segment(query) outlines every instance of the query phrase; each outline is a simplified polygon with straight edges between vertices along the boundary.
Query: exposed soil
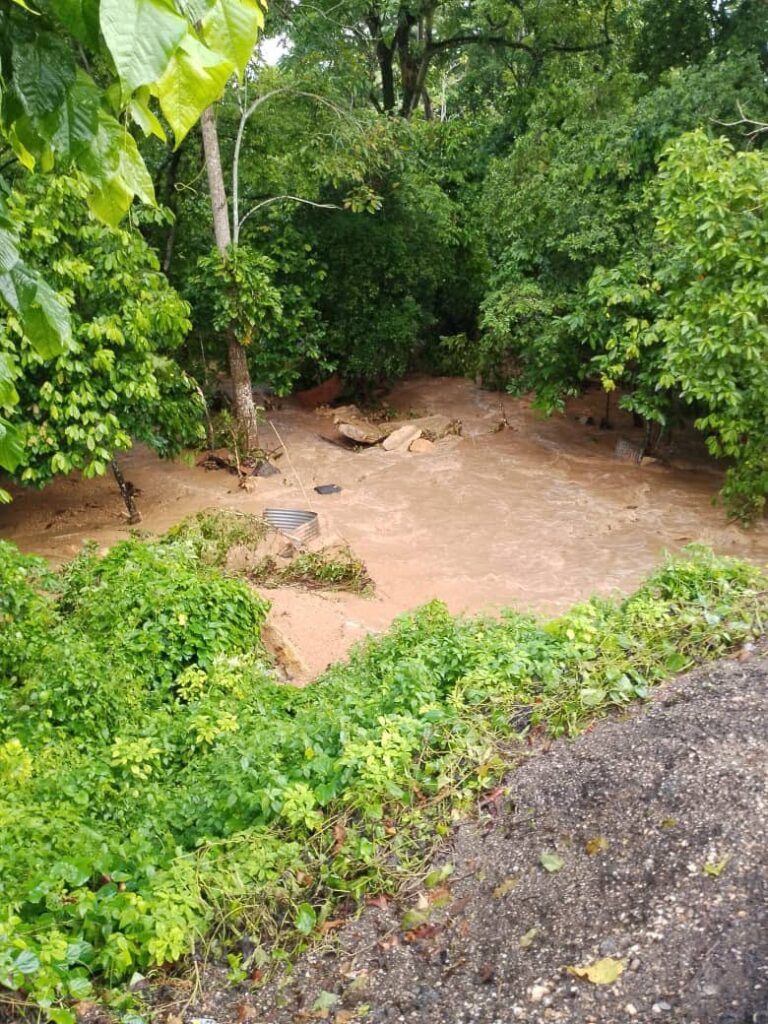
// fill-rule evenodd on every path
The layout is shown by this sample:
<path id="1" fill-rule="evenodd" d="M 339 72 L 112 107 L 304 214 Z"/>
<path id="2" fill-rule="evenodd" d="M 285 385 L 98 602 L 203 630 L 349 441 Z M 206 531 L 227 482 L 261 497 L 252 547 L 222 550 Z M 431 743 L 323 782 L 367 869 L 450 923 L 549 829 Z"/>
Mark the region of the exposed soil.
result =
<path id="1" fill-rule="evenodd" d="M 237 1021 L 290 1024 L 323 1018 L 337 1022 L 363 1018 L 366 1023 L 471 1024 L 560 1021 L 572 1024 L 617 1024 L 625 1021 L 697 1024 L 766 1024 L 768 1012 L 768 658 L 749 656 L 710 665 L 659 688 L 648 705 L 600 723 L 574 741 L 558 741 L 533 755 L 508 777 L 504 791 L 456 829 L 434 864 L 454 866 L 442 890 L 444 907 L 432 910 L 429 923 L 408 933 L 401 930 L 402 911 L 418 902 L 417 891 L 402 905 L 368 905 L 359 917 L 339 929 L 325 947 L 303 957 L 292 971 L 258 992 L 224 984 L 214 971 L 196 1004 L 175 1010 L 187 1021 L 205 1017 L 221 1024 Z M 603 957 L 620 962 L 624 970 L 612 984 L 596 985 L 568 973 L 567 966 L 584 967 Z M 542 852 L 556 850 L 563 867 L 550 873 L 541 866 Z M 312 1012 L 322 992 L 329 1012 Z"/>
<path id="2" fill-rule="evenodd" d="M 377 586 L 375 598 L 284 589 L 271 591 L 273 626 L 298 654 L 294 678 L 309 680 L 369 632 L 384 630 L 395 615 L 438 597 L 454 612 L 494 611 L 506 605 L 551 615 L 594 593 L 628 592 L 661 560 L 664 550 L 676 550 L 693 541 L 709 544 L 719 552 L 768 562 L 768 522 L 744 532 L 710 504 L 723 479 L 720 468 L 703 453 L 700 439 L 681 438 L 662 452 L 668 463 L 637 465 L 615 459 L 613 452 L 619 436 L 637 443 L 643 438 L 627 413 L 613 412 L 614 430 L 578 422 L 590 416 L 599 423 L 605 399 L 597 391 L 569 404 L 566 414 L 543 420 L 532 411 L 529 402 L 482 390 L 462 378 L 414 378 L 400 384 L 387 399 L 402 415 L 440 413 L 462 421 L 462 436 L 441 439 L 430 453 L 387 452 L 378 447 L 358 452 L 340 450 L 317 436 L 331 426 L 330 414 L 305 410 L 290 401 L 270 415 L 291 456 L 280 460 L 281 476 L 255 479 L 252 493 L 238 489 L 235 477 L 184 462 L 164 463 L 141 447 L 120 459 L 125 475 L 140 491 L 137 498 L 145 531 L 161 533 L 191 512 L 213 506 L 257 512 L 269 506 L 312 508 L 319 513 L 325 540 L 344 540 L 367 566 Z M 114 480 L 61 478 L 41 492 L 18 491 L 12 505 L 0 507 L 0 536 L 58 561 L 75 555 L 86 537 L 108 546 L 128 532 Z M 339 494 L 316 495 L 315 484 L 340 484 Z M 278 445 L 271 426 L 262 427 L 265 447 Z"/>

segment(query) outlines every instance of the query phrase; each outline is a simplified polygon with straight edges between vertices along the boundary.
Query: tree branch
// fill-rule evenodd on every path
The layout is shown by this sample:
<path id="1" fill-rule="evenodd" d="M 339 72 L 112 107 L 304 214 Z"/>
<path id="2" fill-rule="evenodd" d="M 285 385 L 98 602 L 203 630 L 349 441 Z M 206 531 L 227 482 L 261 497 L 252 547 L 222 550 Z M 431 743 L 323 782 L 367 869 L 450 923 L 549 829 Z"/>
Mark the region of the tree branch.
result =
<path id="1" fill-rule="evenodd" d="M 730 122 L 718 121 L 713 122 L 723 127 L 732 128 L 745 127 L 751 129 L 743 134 L 753 143 L 761 134 L 768 133 L 768 123 L 760 122 L 746 116 L 740 102 L 736 104 L 740 115 L 738 120 Z"/>
<path id="2" fill-rule="evenodd" d="M 533 47 L 526 43 L 510 40 L 503 36 L 486 36 L 478 34 L 456 35 L 447 39 L 437 41 L 430 44 L 428 49 L 433 53 L 438 52 L 458 46 L 476 43 L 484 45 L 497 45 L 526 51 L 530 53 L 534 52 Z"/>
<path id="3" fill-rule="evenodd" d="M 346 119 L 363 132 L 354 116 L 323 96 L 286 86 L 273 90 L 254 99 L 241 115 L 236 138 L 233 157 L 232 176 L 233 244 L 237 244 L 241 225 L 250 213 L 240 220 L 239 213 L 239 167 L 240 155 L 245 128 L 249 119 L 253 114 L 264 102 L 277 96 L 290 93 L 295 96 L 312 99 L 319 104 L 327 107 L 340 117 Z"/>
<path id="4" fill-rule="evenodd" d="M 275 202 L 287 200 L 322 209 L 334 209 L 339 210 L 344 209 L 336 204 L 326 203 L 319 203 L 295 196 L 291 195 L 281 195 L 271 197 L 260 202 L 250 209 L 237 224 L 239 236 L 239 230 L 249 217 L 255 213 L 260 209 Z"/>
<path id="5" fill-rule="evenodd" d="M 247 122 L 259 106 L 276 95 L 290 91 L 290 87 L 281 87 L 256 98 L 241 114 L 234 149 L 232 171 L 232 194 L 233 242 L 237 245 L 240 224 L 239 213 L 239 168 L 240 154 L 244 132 Z"/>

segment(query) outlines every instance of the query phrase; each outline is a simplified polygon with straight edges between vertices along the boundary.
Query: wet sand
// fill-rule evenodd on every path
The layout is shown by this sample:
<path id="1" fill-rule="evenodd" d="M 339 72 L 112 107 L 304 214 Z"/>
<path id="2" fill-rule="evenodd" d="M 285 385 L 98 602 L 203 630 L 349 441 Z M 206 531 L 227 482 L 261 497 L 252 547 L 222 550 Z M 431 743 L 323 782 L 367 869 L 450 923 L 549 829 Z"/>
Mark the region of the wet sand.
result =
<path id="1" fill-rule="evenodd" d="M 748 531 L 728 522 L 721 508 L 712 505 L 723 475 L 695 437 L 679 439 L 663 453 L 670 463 L 638 465 L 617 460 L 612 453 L 618 437 L 641 440 L 627 413 L 613 413 L 614 431 L 580 423 L 578 417 L 601 417 L 604 398 L 595 392 L 569 404 L 565 414 L 541 420 L 526 399 L 516 400 L 477 388 L 469 381 L 450 378 L 412 378 L 400 384 L 388 398 L 389 404 L 406 414 L 442 413 L 462 421 L 462 436 L 444 438 L 427 454 L 387 452 L 378 447 L 356 453 L 335 448 L 317 436 L 332 424 L 328 413 L 302 410 L 289 401 L 269 415 L 287 446 L 291 461 L 280 458 L 281 476 L 255 480 L 251 494 L 238 488 L 235 477 L 182 461 L 164 463 L 140 446 L 120 459 L 125 475 L 139 488 L 143 530 L 159 534 L 190 513 L 208 507 L 225 507 L 257 513 L 267 506 L 314 508 L 328 538 L 342 537 L 366 564 L 378 588 L 373 598 L 285 589 L 268 593 L 273 602 L 272 621 L 304 662 L 298 677 L 311 679 L 368 632 L 383 630 L 395 615 L 438 597 L 454 612 L 494 612 L 505 606 L 554 614 L 593 594 L 627 593 L 669 552 L 699 541 L 722 553 L 768 563 L 768 523 L 764 520 Z M 0 537 L 59 562 L 76 554 L 85 538 L 106 546 L 129 534 L 112 477 L 96 480 L 58 479 L 42 492 L 16 490 L 13 505 L 0 507 Z M 317 496 L 312 487 L 329 482 L 342 486 L 339 495 Z M 267 423 L 262 429 L 265 447 L 276 447 L 277 439 Z M 502 402 L 509 426 L 499 430 Z"/>

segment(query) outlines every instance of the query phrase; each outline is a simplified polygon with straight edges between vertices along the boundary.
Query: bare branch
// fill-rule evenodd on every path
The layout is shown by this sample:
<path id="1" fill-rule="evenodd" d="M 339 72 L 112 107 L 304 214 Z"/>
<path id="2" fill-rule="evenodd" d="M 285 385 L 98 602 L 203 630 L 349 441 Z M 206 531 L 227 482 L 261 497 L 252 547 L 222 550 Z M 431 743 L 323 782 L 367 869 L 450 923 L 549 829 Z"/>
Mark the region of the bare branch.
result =
<path id="1" fill-rule="evenodd" d="M 291 195 L 281 195 L 271 197 L 260 202 L 250 209 L 239 222 L 237 226 L 239 235 L 239 230 L 249 217 L 260 209 L 266 206 L 279 201 L 291 201 L 321 209 L 332 209 L 341 210 L 343 207 L 330 203 L 318 203 L 304 198 Z"/>
<path id="2" fill-rule="evenodd" d="M 740 115 L 738 120 L 730 122 L 719 121 L 715 120 L 714 123 L 720 126 L 730 128 L 747 127 L 751 130 L 744 132 L 745 137 L 754 142 L 761 135 L 768 132 L 768 123 L 760 122 L 746 116 L 740 102 L 736 104 Z"/>
<path id="3" fill-rule="evenodd" d="M 240 219 L 239 214 L 239 166 L 242 143 L 247 122 L 257 109 L 268 100 L 280 95 L 291 94 L 295 96 L 312 99 L 317 103 L 327 107 L 340 117 L 346 119 L 362 132 L 363 130 L 352 114 L 320 95 L 296 89 L 290 85 L 273 90 L 258 97 L 242 112 L 236 137 L 233 157 L 232 176 L 232 214 L 233 220 L 232 231 L 234 244 L 238 243 L 240 227 L 253 210 Z M 297 201 L 308 202 L 304 200 Z"/>
<path id="4" fill-rule="evenodd" d="M 437 52 L 463 45 L 475 43 L 485 45 L 495 45 L 527 51 L 533 53 L 533 47 L 525 43 L 510 40 L 503 36 L 490 36 L 478 34 L 464 34 L 433 42 L 429 46 L 432 52 Z"/>
<path id="5" fill-rule="evenodd" d="M 257 98 L 242 111 L 238 127 L 234 149 L 232 171 L 232 206 L 233 228 L 233 241 L 237 244 L 240 223 L 239 216 L 239 166 L 241 146 L 246 125 L 252 115 L 260 105 L 276 95 L 290 91 L 289 87 L 282 88 L 273 90 Z"/>

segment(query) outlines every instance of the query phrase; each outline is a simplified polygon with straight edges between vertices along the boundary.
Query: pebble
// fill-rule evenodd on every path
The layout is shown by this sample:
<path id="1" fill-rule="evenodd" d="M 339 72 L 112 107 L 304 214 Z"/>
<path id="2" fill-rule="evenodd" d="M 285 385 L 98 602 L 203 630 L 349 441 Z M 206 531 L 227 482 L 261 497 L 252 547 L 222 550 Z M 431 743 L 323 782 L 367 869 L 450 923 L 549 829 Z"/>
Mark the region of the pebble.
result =
<path id="1" fill-rule="evenodd" d="M 549 991 L 547 986 L 543 985 L 533 985 L 529 991 L 529 997 L 532 1002 L 537 1003 L 542 1001 Z"/>
<path id="2" fill-rule="evenodd" d="M 625 1007 L 625 1012 L 631 1016 L 635 1016 L 638 1012 L 636 1007 L 632 1003 L 628 1003 Z"/>

